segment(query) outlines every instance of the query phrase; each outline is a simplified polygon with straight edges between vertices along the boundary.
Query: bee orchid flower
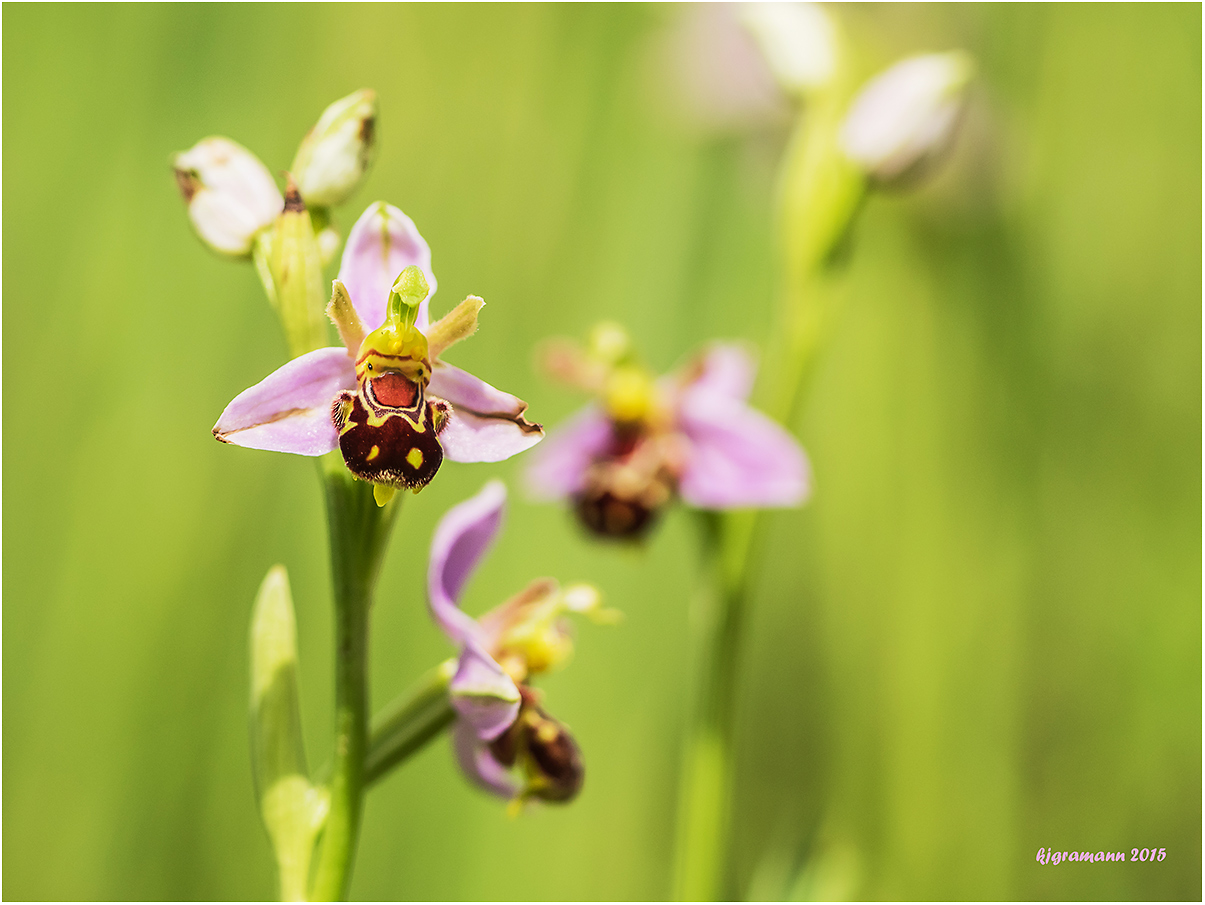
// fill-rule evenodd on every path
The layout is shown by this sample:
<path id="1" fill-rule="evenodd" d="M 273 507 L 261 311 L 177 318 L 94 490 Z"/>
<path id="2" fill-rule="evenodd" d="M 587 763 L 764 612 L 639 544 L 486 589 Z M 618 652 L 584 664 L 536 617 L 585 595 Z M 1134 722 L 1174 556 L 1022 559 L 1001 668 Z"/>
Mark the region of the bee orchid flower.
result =
<path id="1" fill-rule="evenodd" d="M 532 798 L 566 802 L 578 793 L 584 774 L 579 748 L 566 727 L 543 711 L 539 694 L 527 684 L 535 675 L 563 665 L 573 651 L 566 613 L 586 614 L 598 622 L 615 621 L 616 612 L 600 609 L 601 597 L 594 587 L 579 584 L 563 588 L 552 579 L 538 579 L 518 594 L 476 620 L 457 605 L 463 588 L 500 530 L 506 501 L 506 486 L 494 479 L 475 496 L 449 510 L 438 525 L 432 542 L 428 574 L 428 596 L 432 617 L 460 651 L 456 672 L 449 684 L 449 694 L 457 716 L 452 735 L 457 758 L 464 773 L 476 784 L 502 797 L 520 801 Z"/>
<path id="2" fill-rule="evenodd" d="M 379 201 L 367 209 L 350 232 L 327 314 L 337 326 L 344 345 L 318 349 L 295 358 L 235 398 L 223 412 L 212 432 L 219 441 L 250 448 L 317 456 L 339 449 L 350 472 L 373 483 L 378 503 L 383 505 L 399 487 L 418 491 L 433 478 L 445 457 L 456 462 L 498 462 L 531 447 L 543 437 L 542 427 L 525 419 L 526 403 L 439 359 L 452 344 L 475 333 L 482 299 L 470 296 L 438 322 L 429 322 L 428 306 L 436 287 L 429 248 L 408 216 L 397 208 Z"/>
<path id="3" fill-rule="evenodd" d="M 548 438 L 528 469 L 528 484 L 535 497 L 570 500 L 580 521 L 595 534 L 621 538 L 639 538 L 676 496 L 695 508 L 710 510 L 798 506 L 810 493 L 810 467 L 802 447 L 783 427 L 746 404 L 756 370 L 751 356 L 737 343 L 714 343 L 680 372 L 657 379 L 633 359 L 625 332 L 614 324 L 597 328 L 588 351 L 566 343 L 549 347 L 548 364 L 552 373 L 600 397 Z"/>

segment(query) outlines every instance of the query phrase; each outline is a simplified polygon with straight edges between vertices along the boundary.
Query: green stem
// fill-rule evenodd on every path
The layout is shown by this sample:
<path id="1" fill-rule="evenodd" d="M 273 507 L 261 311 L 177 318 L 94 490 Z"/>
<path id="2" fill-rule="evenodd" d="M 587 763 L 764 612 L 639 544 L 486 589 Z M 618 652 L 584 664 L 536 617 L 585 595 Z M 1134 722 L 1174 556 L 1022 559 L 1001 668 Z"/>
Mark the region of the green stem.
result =
<path id="1" fill-rule="evenodd" d="M 437 736 L 453 722 L 455 714 L 448 697 L 448 685 L 456 670 L 457 660 L 451 659 L 432 669 L 417 681 L 414 686 L 394 701 L 375 719 L 365 760 L 364 779 L 366 784 L 374 783 Z"/>
<path id="2" fill-rule="evenodd" d="M 728 830 L 732 782 L 735 688 L 739 649 L 745 621 L 745 596 L 743 592 L 743 565 L 752 541 L 754 526 L 753 512 L 724 517 L 714 512 L 698 512 L 701 529 L 701 577 L 691 614 L 692 684 L 693 694 L 684 741 L 680 786 L 674 873 L 674 898 L 681 901 L 708 901 L 725 898 L 730 879 L 727 866 Z"/>
<path id="3" fill-rule="evenodd" d="M 733 878 L 729 875 L 729 824 L 733 779 L 735 720 L 735 696 L 739 651 L 747 619 L 750 577 L 758 571 L 754 552 L 760 548 L 766 522 L 760 511 L 725 513 L 699 512 L 703 527 L 700 549 L 700 583 L 692 615 L 693 687 L 695 695 L 686 732 L 680 780 L 674 891 L 677 901 L 713 901 L 731 898 Z M 792 347 L 781 373 L 791 376 L 791 386 L 778 394 L 774 414 L 789 424 L 812 376 L 813 355 L 818 346 L 814 333 L 807 340 Z M 833 307 L 814 297 L 811 304 L 821 308 Z"/>
<path id="4" fill-rule="evenodd" d="M 864 175 L 851 164 L 840 149 L 838 136 L 845 104 L 839 90 L 819 100 L 798 123 L 782 165 L 778 193 L 778 225 L 782 277 L 777 326 L 772 339 L 765 408 L 775 419 L 790 426 L 804 383 L 827 328 L 832 324 L 833 305 L 827 303 L 837 289 L 831 278 L 836 260 L 848 243 L 849 231 L 867 197 L 868 186 Z"/>
<path id="5" fill-rule="evenodd" d="M 335 605 L 336 653 L 335 676 L 335 739 L 330 786 L 330 809 L 321 841 L 310 899 L 326 901 L 346 898 L 359 829 L 365 780 L 365 755 L 367 750 L 369 697 L 367 683 L 368 631 L 372 594 L 390 531 L 398 509 L 397 499 L 385 507 L 377 507 L 370 484 L 353 480 L 336 452 L 324 457 L 322 465 L 328 515 Z"/>
<path id="6" fill-rule="evenodd" d="M 733 882 L 729 868 L 729 828 L 733 779 L 735 692 L 740 644 L 747 616 L 750 577 L 758 570 L 752 560 L 765 524 L 757 512 L 702 513 L 701 580 L 693 614 L 693 701 L 684 738 L 674 871 L 674 898 L 686 901 L 730 898 Z M 831 271 L 868 189 L 865 179 L 840 151 L 838 136 L 846 101 L 839 87 L 809 106 L 807 120 L 800 120 L 784 160 L 779 187 L 779 225 L 783 273 L 782 299 L 769 367 L 770 389 L 765 408 L 779 421 L 790 426 L 812 373 L 815 357 L 841 295 Z"/>

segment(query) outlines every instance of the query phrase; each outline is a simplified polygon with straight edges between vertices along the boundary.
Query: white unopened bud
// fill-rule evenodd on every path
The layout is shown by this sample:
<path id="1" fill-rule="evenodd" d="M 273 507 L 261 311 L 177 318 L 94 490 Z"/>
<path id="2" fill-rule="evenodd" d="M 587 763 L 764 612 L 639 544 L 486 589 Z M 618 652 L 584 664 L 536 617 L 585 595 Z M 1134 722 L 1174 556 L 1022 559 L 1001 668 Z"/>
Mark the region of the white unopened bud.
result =
<path id="1" fill-rule="evenodd" d="M 808 92 L 822 87 L 830 81 L 837 67 L 838 43 L 833 22 L 817 3 L 753 3 L 740 7 L 742 22 L 757 41 L 770 68 L 783 88 L 792 93 Z"/>
<path id="2" fill-rule="evenodd" d="M 233 256 L 246 255 L 251 249 L 255 234 L 272 223 L 283 208 L 283 199 L 267 168 L 248 150 L 227 138 L 211 137 L 203 140 L 187 151 L 177 154 L 173 162 L 177 182 L 188 207 L 189 216 L 200 237 L 216 251 Z"/>
<path id="3" fill-rule="evenodd" d="M 953 137 L 964 105 L 965 91 L 973 71 L 973 62 L 964 52 L 954 52 L 917 56 L 901 61 L 873 79 L 855 99 L 842 127 L 841 142 L 845 153 L 876 182 L 885 183 L 904 177 L 946 149 Z"/>
<path id="4" fill-rule="evenodd" d="M 370 162 L 374 148 L 375 124 L 377 113 L 376 93 L 365 88 L 331 104 L 301 143 L 291 169 L 303 198 L 309 207 L 330 207 L 343 202 L 359 184 Z"/>

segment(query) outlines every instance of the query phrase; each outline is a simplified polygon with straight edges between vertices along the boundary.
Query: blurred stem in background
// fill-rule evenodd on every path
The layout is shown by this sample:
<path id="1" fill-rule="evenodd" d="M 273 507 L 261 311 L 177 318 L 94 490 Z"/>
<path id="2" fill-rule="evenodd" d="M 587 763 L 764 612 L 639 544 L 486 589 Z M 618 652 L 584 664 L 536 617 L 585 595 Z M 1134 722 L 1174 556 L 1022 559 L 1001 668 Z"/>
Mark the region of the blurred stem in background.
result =
<path id="1" fill-rule="evenodd" d="M 767 412 L 788 427 L 795 424 L 820 350 L 837 316 L 843 296 L 840 264 L 852 226 L 871 187 L 908 182 L 947 150 L 961 115 L 963 95 L 973 67 L 965 54 L 957 52 L 913 57 L 899 63 L 869 82 L 851 102 L 848 61 L 821 83 L 803 87 L 801 94 L 806 106 L 787 147 L 777 190 L 782 292 L 764 392 Z M 690 709 L 681 770 L 674 889 L 678 900 L 712 900 L 738 897 L 728 860 L 734 750 L 735 692 L 740 644 L 748 614 L 752 576 L 761 571 L 759 557 L 767 521 L 759 511 L 718 514 L 705 513 L 700 572 L 703 584 L 692 612 L 695 698 Z"/>
<path id="2" fill-rule="evenodd" d="M 693 700 L 690 705 L 681 771 L 674 881 L 674 898 L 684 901 L 733 898 L 728 862 L 728 826 L 731 807 L 736 680 L 740 645 L 746 620 L 751 576 L 758 568 L 756 551 L 765 546 L 758 541 L 766 529 L 765 519 L 756 511 L 723 514 L 701 511 L 700 585 L 691 614 Z M 829 265 L 865 195 L 865 177 L 839 152 L 837 136 L 843 104 L 835 91 L 811 109 L 812 115 L 799 123 L 788 148 L 779 185 L 784 289 L 771 361 L 768 411 L 780 422 L 791 425 L 825 327 L 831 320 L 830 302 L 838 297 L 828 275 Z"/>

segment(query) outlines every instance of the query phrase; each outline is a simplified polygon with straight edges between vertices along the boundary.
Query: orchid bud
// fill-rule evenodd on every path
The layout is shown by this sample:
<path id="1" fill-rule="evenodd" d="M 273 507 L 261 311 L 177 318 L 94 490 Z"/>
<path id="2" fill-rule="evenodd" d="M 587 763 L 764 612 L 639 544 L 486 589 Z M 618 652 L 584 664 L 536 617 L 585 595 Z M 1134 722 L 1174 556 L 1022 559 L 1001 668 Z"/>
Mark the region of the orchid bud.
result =
<path id="1" fill-rule="evenodd" d="M 283 199 L 267 168 L 252 154 L 240 145 L 224 137 L 210 137 L 199 142 L 192 148 L 175 156 L 173 165 L 178 185 L 188 207 L 189 216 L 200 238 L 215 251 L 232 256 L 243 256 L 250 253 L 256 233 L 273 223 L 283 206 Z"/>
<path id="2" fill-rule="evenodd" d="M 790 93 L 799 94 L 822 88 L 830 82 L 837 68 L 838 42 L 834 24 L 817 3 L 750 3 L 741 7 L 741 17 L 745 26 L 757 42 L 770 69 L 782 87 Z"/>
<path id="3" fill-rule="evenodd" d="M 847 156 L 875 182 L 881 184 L 895 182 L 917 171 L 944 151 L 951 142 L 964 106 L 965 92 L 973 71 L 973 62 L 964 52 L 957 51 L 914 57 L 901 61 L 872 80 L 855 99 L 841 129 L 841 144 Z"/>
<path id="4" fill-rule="evenodd" d="M 377 104 L 375 91 L 364 89 L 330 104 L 301 143 L 291 169 L 303 198 L 311 207 L 329 207 L 342 203 L 357 187 L 371 161 L 374 145 Z"/>

